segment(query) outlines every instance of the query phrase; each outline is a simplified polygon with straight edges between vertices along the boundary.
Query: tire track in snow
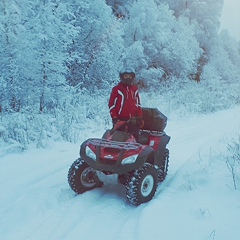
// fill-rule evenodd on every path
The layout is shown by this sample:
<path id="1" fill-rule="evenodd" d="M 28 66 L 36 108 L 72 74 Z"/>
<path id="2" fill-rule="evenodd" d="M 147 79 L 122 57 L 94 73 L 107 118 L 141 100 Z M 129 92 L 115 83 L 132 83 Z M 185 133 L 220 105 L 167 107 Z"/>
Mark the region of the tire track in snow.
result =
<path id="1" fill-rule="evenodd" d="M 42 221 L 33 231 L 28 237 L 28 239 L 32 239 L 33 235 L 37 235 L 39 239 L 71 239 L 79 232 L 84 235 L 88 235 L 90 240 L 99 232 L 106 231 L 111 225 L 111 233 L 106 233 L 104 239 L 117 239 L 116 236 L 121 232 L 122 226 L 128 222 L 129 216 L 137 209 L 134 207 L 129 205 L 124 198 L 122 186 L 105 186 L 101 189 L 96 189 L 90 192 L 87 192 L 81 195 L 71 198 L 63 204 L 62 203 L 61 208 L 54 211 L 44 219 Z M 50 225 L 51 230 L 46 231 L 46 235 L 42 230 L 43 229 L 49 228 Z M 94 227 L 94 231 L 90 231 L 88 230 Z M 59 216 L 64 216 L 64 218 L 60 218 Z M 49 235 L 48 235 L 50 231 L 52 233 Z M 84 226 L 83 230 L 81 226 Z"/>

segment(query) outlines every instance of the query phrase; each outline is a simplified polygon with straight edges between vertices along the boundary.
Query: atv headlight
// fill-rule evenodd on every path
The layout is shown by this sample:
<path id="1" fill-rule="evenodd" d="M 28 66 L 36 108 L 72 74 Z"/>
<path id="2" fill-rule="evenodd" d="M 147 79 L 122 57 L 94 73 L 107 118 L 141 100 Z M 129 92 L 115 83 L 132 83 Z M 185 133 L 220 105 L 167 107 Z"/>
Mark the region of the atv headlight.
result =
<path id="1" fill-rule="evenodd" d="M 96 155 L 87 145 L 86 148 L 86 155 L 96 161 Z"/>
<path id="2" fill-rule="evenodd" d="M 136 155 L 133 155 L 123 159 L 121 163 L 122 165 L 135 163 L 136 160 L 138 156 L 138 154 L 134 154 Z"/>

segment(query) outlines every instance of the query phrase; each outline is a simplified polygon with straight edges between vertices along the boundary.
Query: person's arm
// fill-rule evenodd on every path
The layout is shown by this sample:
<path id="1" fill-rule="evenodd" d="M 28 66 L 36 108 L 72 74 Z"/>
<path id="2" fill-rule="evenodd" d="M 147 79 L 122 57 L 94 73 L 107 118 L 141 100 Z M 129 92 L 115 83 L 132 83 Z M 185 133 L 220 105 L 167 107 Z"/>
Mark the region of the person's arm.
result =
<path id="1" fill-rule="evenodd" d="M 137 90 L 136 94 L 137 110 L 137 117 L 138 115 L 137 120 L 137 125 L 140 127 L 138 128 L 142 128 L 144 124 L 143 118 L 142 117 L 143 115 L 141 105 L 140 96 L 138 90 Z"/>
<path id="2" fill-rule="evenodd" d="M 138 117 L 142 117 L 143 113 L 142 115 L 142 111 L 140 97 L 138 90 L 137 90 L 136 94 L 136 98 L 137 110 L 137 115 Z"/>
<path id="3" fill-rule="evenodd" d="M 108 103 L 111 118 L 113 119 L 117 119 L 116 103 L 117 101 L 117 90 L 115 86 L 112 90 L 109 100 L 109 105 Z"/>

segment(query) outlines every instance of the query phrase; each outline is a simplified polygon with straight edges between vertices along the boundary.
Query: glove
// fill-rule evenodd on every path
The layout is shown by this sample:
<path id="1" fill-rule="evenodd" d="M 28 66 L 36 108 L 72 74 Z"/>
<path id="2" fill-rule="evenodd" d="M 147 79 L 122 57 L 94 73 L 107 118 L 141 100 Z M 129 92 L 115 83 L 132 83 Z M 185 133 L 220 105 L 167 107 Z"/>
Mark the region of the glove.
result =
<path id="1" fill-rule="evenodd" d="M 128 121 L 128 123 L 130 123 L 136 125 L 137 124 L 137 120 L 136 117 L 132 117 L 134 118 L 130 118 Z"/>
<path id="2" fill-rule="evenodd" d="M 143 117 L 138 117 L 137 120 L 137 126 L 138 124 L 139 128 L 142 128 L 144 126 L 144 122 L 142 118 Z"/>
<path id="3" fill-rule="evenodd" d="M 134 125 L 136 125 L 140 128 L 143 127 L 144 123 L 143 119 L 141 118 L 143 117 L 134 117 L 130 119 L 129 120 L 128 122 Z"/>
<path id="4" fill-rule="evenodd" d="M 113 118 L 112 121 L 113 125 L 114 125 L 118 122 L 118 118 Z"/>

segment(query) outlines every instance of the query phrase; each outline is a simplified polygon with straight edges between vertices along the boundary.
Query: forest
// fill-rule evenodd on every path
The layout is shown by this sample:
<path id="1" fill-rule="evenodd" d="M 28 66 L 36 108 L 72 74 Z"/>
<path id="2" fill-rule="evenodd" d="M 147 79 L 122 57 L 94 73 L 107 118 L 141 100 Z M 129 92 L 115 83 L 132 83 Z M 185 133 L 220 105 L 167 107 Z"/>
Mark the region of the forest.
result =
<path id="1" fill-rule="evenodd" d="M 190 113 L 203 114 L 229 108 L 240 103 L 240 42 L 232 37 L 226 30 L 220 32 L 220 21 L 224 0 L 105 0 L 20 0 L 1 0 L 0 5 L 0 105 L 0 142 L 25 149 L 30 145 L 45 147 L 53 140 L 64 140 L 77 143 L 81 130 L 87 129 L 106 128 L 111 124 L 107 103 L 112 88 L 119 80 L 119 71 L 123 65 L 133 67 L 136 72 L 136 83 L 140 89 L 142 106 L 157 107 L 171 118 L 185 116 Z"/>

